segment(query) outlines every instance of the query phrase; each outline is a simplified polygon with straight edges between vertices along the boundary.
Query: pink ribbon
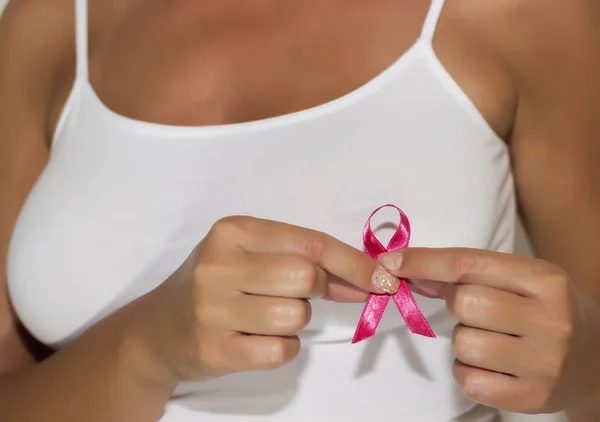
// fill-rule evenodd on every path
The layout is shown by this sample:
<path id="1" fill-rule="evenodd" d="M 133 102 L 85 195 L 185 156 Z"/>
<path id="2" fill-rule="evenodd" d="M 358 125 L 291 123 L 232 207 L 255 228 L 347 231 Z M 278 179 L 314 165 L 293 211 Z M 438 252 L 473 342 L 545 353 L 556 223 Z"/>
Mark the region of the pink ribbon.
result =
<path id="1" fill-rule="evenodd" d="M 364 308 L 356 329 L 352 344 L 354 344 L 373 336 L 376 331 L 391 296 L 406 324 L 412 333 L 434 338 L 436 337 L 414 298 L 408 286 L 406 279 L 401 279 L 400 289 L 393 295 L 386 295 L 370 294 Z M 365 252 L 375 260 L 383 253 L 408 247 L 411 232 L 409 221 L 403 211 L 394 205 L 389 204 L 380 207 L 373 212 L 367 221 L 363 233 L 363 240 Z M 376 213 L 385 207 L 392 207 L 400 213 L 400 222 L 396 231 L 389 242 L 387 248 L 382 245 L 373 233 L 371 226 L 371 220 Z"/>

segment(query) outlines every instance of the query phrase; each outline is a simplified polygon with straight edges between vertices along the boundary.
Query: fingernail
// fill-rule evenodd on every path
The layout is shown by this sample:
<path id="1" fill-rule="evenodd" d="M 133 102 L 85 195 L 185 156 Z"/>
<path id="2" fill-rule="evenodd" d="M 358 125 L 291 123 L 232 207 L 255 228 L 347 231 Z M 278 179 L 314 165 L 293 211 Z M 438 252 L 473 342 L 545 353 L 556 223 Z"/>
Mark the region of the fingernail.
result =
<path id="1" fill-rule="evenodd" d="M 387 254 L 381 256 L 380 261 L 383 266 L 388 270 L 393 271 L 397 270 L 401 267 L 403 259 L 403 254 L 401 253 L 395 252 Z"/>
<path id="2" fill-rule="evenodd" d="M 391 294 L 395 294 L 398 290 L 400 285 L 400 281 L 382 267 L 378 267 L 374 272 L 371 279 L 371 282 L 374 287 L 384 293 Z"/>

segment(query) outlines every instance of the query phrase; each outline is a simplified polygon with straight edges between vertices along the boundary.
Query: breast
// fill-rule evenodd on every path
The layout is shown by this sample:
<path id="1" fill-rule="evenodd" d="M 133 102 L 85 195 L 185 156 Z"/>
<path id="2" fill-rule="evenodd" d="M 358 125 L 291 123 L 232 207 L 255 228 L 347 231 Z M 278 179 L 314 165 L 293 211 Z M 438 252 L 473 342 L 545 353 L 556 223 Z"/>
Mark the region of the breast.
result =
<path id="1" fill-rule="evenodd" d="M 514 198 L 507 149 L 482 120 L 478 121 L 416 56 L 359 90 L 325 106 L 290 115 L 247 124 L 197 128 L 185 128 L 146 124 L 113 114 L 100 103 L 90 86 L 82 85 L 47 166 L 22 211 L 11 242 L 8 266 L 9 290 L 16 311 L 28 329 L 43 342 L 59 346 L 72 340 L 95 322 L 159 285 L 180 265 L 217 219 L 229 215 L 248 215 L 282 221 L 324 231 L 360 249 L 364 221 L 377 206 L 391 202 L 404 210 L 412 224 L 412 246 L 458 246 L 510 251 L 514 225 Z M 307 335 L 313 341 L 350 339 L 362 306 L 316 303 Z M 448 320 L 440 303 L 423 299 L 419 301 L 427 316 L 441 315 L 440 324 Z M 398 318 L 384 318 L 383 327 L 400 325 Z M 381 215 L 382 221 L 396 222 L 393 215 Z"/>

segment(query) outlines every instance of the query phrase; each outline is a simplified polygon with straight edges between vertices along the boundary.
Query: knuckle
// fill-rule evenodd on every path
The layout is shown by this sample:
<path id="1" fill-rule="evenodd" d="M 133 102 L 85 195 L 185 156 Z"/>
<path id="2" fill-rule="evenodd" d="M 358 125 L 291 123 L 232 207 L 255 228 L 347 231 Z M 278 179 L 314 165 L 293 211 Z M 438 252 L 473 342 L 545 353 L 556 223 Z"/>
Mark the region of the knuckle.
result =
<path id="1" fill-rule="evenodd" d="M 285 344 L 281 339 L 275 339 L 268 349 L 267 354 L 266 352 L 263 359 L 266 359 L 266 364 L 277 367 L 283 365 L 287 360 L 287 353 L 286 349 Z"/>
<path id="2" fill-rule="evenodd" d="M 465 396 L 471 400 L 478 403 L 487 403 L 487 397 L 486 390 L 474 372 L 472 372 L 465 375 L 460 386 Z"/>
<path id="3" fill-rule="evenodd" d="M 553 281 L 560 283 L 566 282 L 568 278 L 566 271 L 557 265 L 542 259 L 535 259 L 536 265 L 532 266 L 533 271 L 537 277 L 543 278 L 551 282 Z"/>
<path id="4" fill-rule="evenodd" d="M 310 262 L 303 262 L 297 265 L 290 270 L 290 281 L 292 285 L 299 286 L 300 292 L 308 297 L 313 296 L 319 293 L 324 293 L 324 287 L 320 281 L 319 272 L 318 268 Z"/>
<path id="5" fill-rule="evenodd" d="M 572 340 L 574 335 L 574 326 L 573 321 L 569 318 L 557 318 L 552 325 L 552 330 L 555 334 L 561 346 L 568 347 Z"/>
<path id="6" fill-rule="evenodd" d="M 482 259 L 473 255 L 467 254 L 459 254 L 454 257 L 454 261 L 453 265 L 456 273 L 460 275 L 475 272 L 481 268 L 482 264 Z"/>
<path id="7" fill-rule="evenodd" d="M 566 306 L 560 305 L 554 305 L 553 309 L 551 309 L 547 306 L 539 313 L 538 317 L 535 321 L 540 328 L 554 341 L 556 345 L 567 350 L 572 342 L 575 335 L 575 324 L 572 306 L 567 304 Z"/>
<path id="8" fill-rule="evenodd" d="M 472 315 L 475 312 L 479 299 L 473 286 L 462 285 L 457 287 L 452 299 L 447 301 L 448 312 L 458 320 L 460 321 L 465 319 Z"/>
<path id="9" fill-rule="evenodd" d="M 259 368 L 274 368 L 282 365 L 285 361 L 285 348 L 282 339 L 273 337 L 269 339 L 270 341 L 266 344 L 261 344 L 261 347 L 253 347 L 248 351 L 249 355 L 248 358 L 250 362 L 251 366 Z"/>
<path id="10" fill-rule="evenodd" d="M 300 349 L 300 343 L 298 338 L 290 339 L 272 337 L 270 343 L 264 348 L 255 349 L 253 355 L 253 360 L 256 365 L 260 367 L 264 367 L 274 369 L 283 366 L 296 358 Z"/>
<path id="11" fill-rule="evenodd" d="M 220 241 L 240 237 L 252 231 L 254 219 L 250 217 L 240 216 L 229 216 L 220 219 L 213 225 L 207 237 Z"/>
<path id="12" fill-rule="evenodd" d="M 310 303 L 306 300 L 298 301 L 298 305 L 295 311 L 294 319 L 296 322 L 297 327 L 293 327 L 298 331 L 304 329 L 310 322 L 312 315 L 312 308 Z"/>
<path id="13" fill-rule="evenodd" d="M 472 362 L 480 358 L 481 352 L 480 347 L 478 347 L 478 342 L 474 338 L 473 331 L 468 328 L 458 324 L 454 329 L 452 337 L 453 346 L 456 357 L 462 362 L 467 363 Z"/>
<path id="14" fill-rule="evenodd" d="M 317 270 L 315 266 L 308 262 L 301 261 L 289 269 L 290 278 L 290 282 L 302 284 L 305 288 L 309 289 L 313 288 L 318 275 Z"/>
<path id="15" fill-rule="evenodd" d="M 545 385 L 538 385 L 530 390 L 528 395 L 529 399 L 528 407 L 529 409 L 529 413 L 538 413 L 547 409 L 550 408 L 553 398 L 552 389 Z"/>
<path id="16" fill-rule="evenodd" d="M 317 236 L 309 236 L 304 240 L 303 249 L 303 255 L 309 259 L 317 262 L 321 261 L 325 253 L 327 242 L 326 235 L 319 235 Z"/>
<path id="17" fill-rule="evenodd" d="M 462 389 L 466 397 L 476 402 L 480 401 L 479 400 L 479 396 L 481 395 L 479 387 L 477 382 L 473 381 L 471 377 L 467 377 L 463 382 Z"/>
<path id="18" fill-rule="evenodd" d="M 292 300 L 294 301 L 277 302 L 270 306 L 265 316 L 265 324 L 269 325 L 274 329 L 288 331 L 292 333 L 295 333 L 303 329 L 309 323 L 311 316 L 311 307 L 309 302 L 304 300 Z"/>

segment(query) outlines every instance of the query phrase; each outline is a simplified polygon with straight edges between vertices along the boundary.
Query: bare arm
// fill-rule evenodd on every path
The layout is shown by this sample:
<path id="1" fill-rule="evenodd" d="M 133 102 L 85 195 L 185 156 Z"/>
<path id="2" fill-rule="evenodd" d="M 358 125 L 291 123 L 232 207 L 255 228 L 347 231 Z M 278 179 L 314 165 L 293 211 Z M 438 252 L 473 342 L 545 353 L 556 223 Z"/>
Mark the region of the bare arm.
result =
<path id="1" fill-rule="evenodd" d="M 31 0 L 15 0 L 10 2 L 0 22 L 0 131 L 0 248 L 0 373 L 0 419 L 5 422 L 13 422 L 41 420 L 117 422 L 149 422 L 158 420 L 170 395 L 170 388 L 146 386 L 136 374 L 142 359 L 132 335 L 135 331 L 135 316 L 143 312 L 144 299 L 135 303 L 93 328 L 73 344 L 39 363 L 10 308 L 6 290 L 6 258 L 9 239 L 18 214 L 29 191 L 45 166 L 48 156 L 46 129 L 47 107 L 52 94 L 53 71 L 64 54 L 71 54 L 73 46 L 72 36 L 73 28 L 73 0 L 52 2 Z"/>
<path id="2" fill-rule="evenodd" d="M 18 36 L 17 22 L 10 23 L 11 16 L 17 13 L 13 9 L 19 8 L 11 5 L 0 22 L 0 88 L 0 163 L 0 201 L 2 205 L 0 212 L 0 279 L 1 287 L 0 296 L 0 373 L 18 369 L 32 363 L 33 359 L 23 339 L 18 333 L 14 316 L 10 313 L 5 281 L 7 249 L 11 231 L 26 195 L 40 173 L 47 159 L 48 152 L 45 144 L 43 130 L 44 106 L 41 101 L 31 101 L 29 97 L 42 99 L 50 95 L 35 91 L 45 85 L 40 83 L 32 84 L 25 90 L 15 93 L 15 87 L 11 86 L 13 78 L 28 79 L 16 75 L 23 68 L 15 62 L 21 61 L 12 51 L 20 47 L 14 42 L 9 45 L 9 37 Z M 21 50 L 18 55 L 25 55 L 26 51 Z M 38 124 L 32 124 L 37 119 Z M 14 141 L 18 136 L 19 142 Z"/>
<path id="3" fill-rule="evenodd" d="M 600 303 L 600 258 L 598 244 L 600 240 L 600 27 L 600 9 L 595 2 L 580 0 L 567 2 L 557 2 L 557 9 L 549 15 L 547 5 L 539 5 L 547 15 L 540 28 L 531 28 L 530 22 L 537 20 L 532 16 L 525 26 L 532 32 L 517 35 L 522 39 L 531 39 L 516 59 L 515 72 L 519 80 L 521 96 L 517 123 L 511 144 L 516 180 L 522 212 L 536 252 L 540 257 L 560 265 L 587 296 Z M 568 414 L 573 422 L 588 422 L 600 419 L 600 403 L 587 408 L 571 409 Z"/>
<path id="4" fill-rule="evenodd" d="M 562 266 L 585 293 L 600 302 L 600 262 L 598 251 L 598 242 L 600 238 L 600 29 L 597 24 L 600 15 L 596 18 L 589 17 L 580 23 L 581 29 L 557 46 L 557 51 L 550 54 L 538 53 L 538 58 L 531 61 L 529 72 L 524 73 L 523 84 L 528 87 L 521 99 L 518 122 L 512 141 L 512 152 L 521 209 L 536 251 L 540 256 Z"/>

